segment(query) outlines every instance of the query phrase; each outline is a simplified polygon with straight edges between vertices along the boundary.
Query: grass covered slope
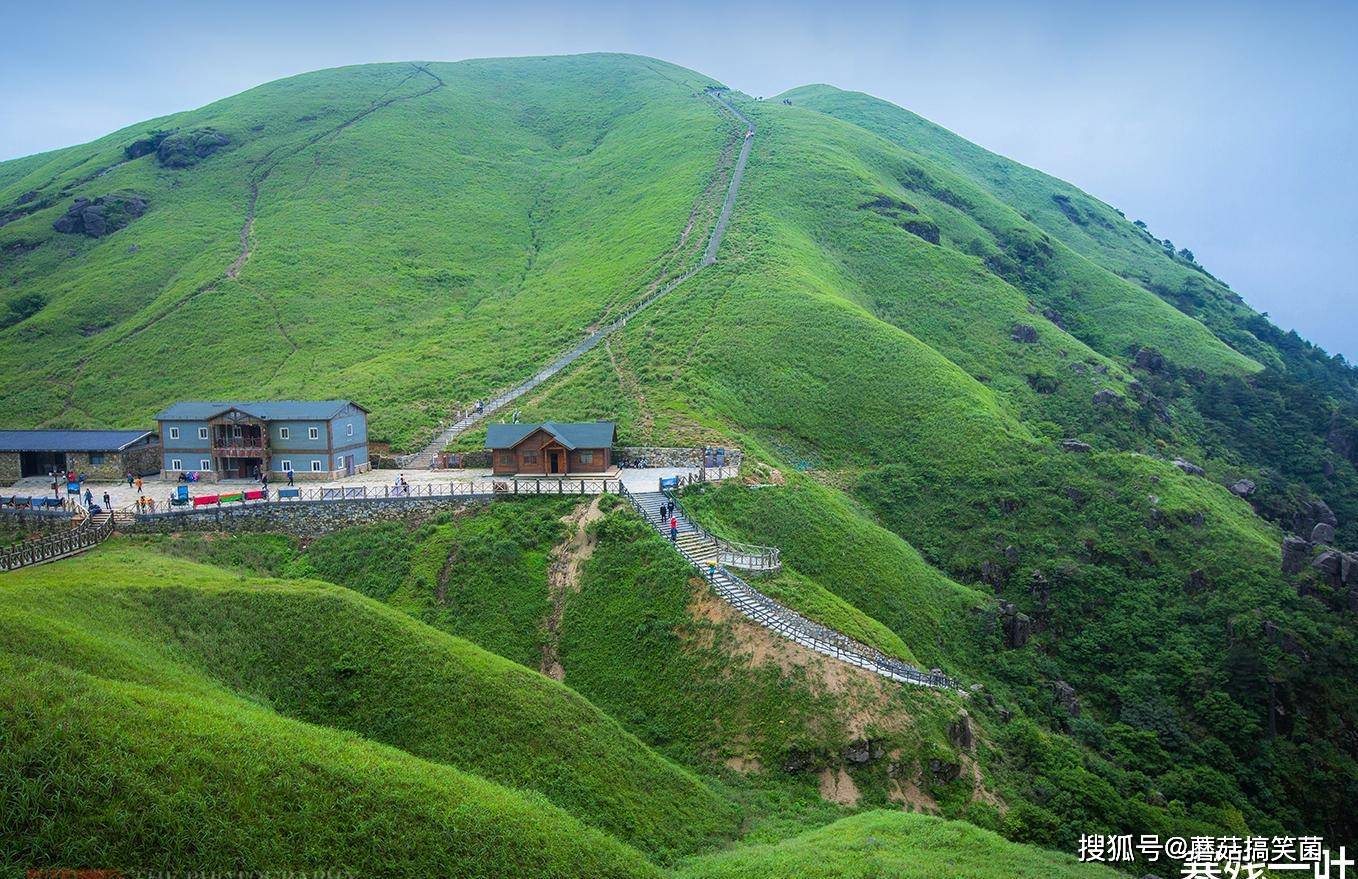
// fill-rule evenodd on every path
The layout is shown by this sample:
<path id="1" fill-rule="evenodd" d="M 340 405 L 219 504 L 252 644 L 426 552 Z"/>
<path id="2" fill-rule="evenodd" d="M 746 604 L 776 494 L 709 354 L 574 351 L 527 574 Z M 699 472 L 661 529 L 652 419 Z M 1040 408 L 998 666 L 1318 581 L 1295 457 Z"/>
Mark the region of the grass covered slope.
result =
<path id="1" fill-rule="evenodd" d="M 796 876 L 800 879 L 935 879 L 946 875 L 950 879 L 990 879 L 1001 876 L 1013 879 L 1112 879 L 1119 874 L 1103 865 L 1079 863 L 1072 857 L 1009 842 L 994 834 L 965 823 L 906 813 L 874 811 L 857 815 L 778 843 L 751 846 L 694 859 L 679 872 L 684 879 L 779 879 Z"/>
<path id="2" fill-rule="evenodd" d="M 531 671 L 339 587 L 312 581 L 273 581 L 239 576 L 138 548 L 107 547 L 76 559 L 14 573 L 0 596 L 0 641 L 13 656 L 62 666 L 73 673 L 148 688 L 171 697 L 216 702 L 225 713 L 247 702 L 286 718 L 352 734 L 511 787 L 538 793 L 583 821 L 661 859 L 692 851 L 712 837 L 734 830 L 731 808 L 691 775 L 660 758 L 574 692 Z"/>
<path id="3" fill-rule="evenodd" d="M 132 870 L 255 870 L 261 867 L 309 872 L 343 867 L 357 873 L 447 875 L 451 863 L 466 877 L 660 876 L 641 855 L 543 800 L 361 738 L 285 718 L 249 700 L 118 680 L 3 649 L 0 653 L 0 790 L 6 820 L 0 834 L 0 864 L 8 871 L 101 864 Z"/>
<path id="4" fill-rule="evenodd" d="M 697 259 L 707 215 L 691 216 L 713 177 L 731 133 L 729 120 L 700 92 L 711 80 L 661 62 L 627 56 L 596 55 L 419 65 L 394 64 L 335 69 L 274 82 L 203 108 L 124 129 L 90 144 L 24 160 L 0 189 L 0 213 L 15 214 L 0 230 L 1 371 L 9 380 L 0 396 L 0 413 L 16 424 L 140 424 L 169 400 L 189 397 L 351 395 L 374 409 L 374 435 L 409 443 L 451 407 L 523 377 L 577 338 L 584 327 Z M 92 198 L 132 193 L 149 203 L 145 215 L 101 238 L 55 232 L 51 226 L 79 197 Z M 204 132 L 224 136 L 226 144 L 184 166 L 166 165 L 155 152 L 129 160 L 126 148 L 157 131 Z M 228 370 L 184 370 L 185 361 L 231 364 Z"/>

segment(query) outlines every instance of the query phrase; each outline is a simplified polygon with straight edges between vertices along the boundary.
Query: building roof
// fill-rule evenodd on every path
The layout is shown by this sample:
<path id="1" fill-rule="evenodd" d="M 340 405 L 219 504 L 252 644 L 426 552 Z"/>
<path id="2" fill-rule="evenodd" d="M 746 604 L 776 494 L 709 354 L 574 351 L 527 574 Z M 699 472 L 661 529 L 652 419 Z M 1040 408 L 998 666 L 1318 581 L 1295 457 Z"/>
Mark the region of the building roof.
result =
<path id="1" fill-rule="evenodd" d="M 346 406 L 352 405 L 366 413 L 367 409 L 351 400 L 343 399 L 310 401 L 299 400 L 251 401 L 183 401 L 173 404 L 156 415 L 157 420 L 181 420 L 194 421 L 207 420 L 232 409 L 237 409 L 247 414 L 263 420 L 330 420 Z"/>
<path id="2" fill-rule="evenodd" d="M 487 430 L 486 449 L 508 449 L 517 445 L 534 432 L 542 428 L 568 449 L 612 447 L 616 432 L 616 423 L 604 421 L 568 423 L 547 422 L 539 424 L 489 424 Z"/>
<path id="3" fill-rule="evenodd" d="M 149 431 L 140 430 L 0 430 L 0 451 L 7 452 L 102 452 L 119 451 L 153 434 Z"/>

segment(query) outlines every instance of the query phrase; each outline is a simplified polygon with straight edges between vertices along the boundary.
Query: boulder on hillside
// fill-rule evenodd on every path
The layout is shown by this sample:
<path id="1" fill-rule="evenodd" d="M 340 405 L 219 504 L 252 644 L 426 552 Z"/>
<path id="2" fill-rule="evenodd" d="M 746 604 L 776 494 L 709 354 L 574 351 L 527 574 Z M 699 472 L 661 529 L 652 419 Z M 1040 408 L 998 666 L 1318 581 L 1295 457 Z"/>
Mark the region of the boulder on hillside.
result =
<path id="1" fill-rule="evenodd" d="M 1153 349 L 1142 347 L 1136 353 L 1134 359 L 1135 367 L 1157 374 L 1165 368 L 1165 362 L 1163 355 Z"/>
<path id="2" fill-rule="evenodd" d="M 1038 333 L 1036 328 L 1032 325 L 1021 323 L 1017 323 L 1013 325 L 1010 338 L 1014 341 L 1026 343 L 1036 343 L 1038 340 Z"/>
<path id="3" fill-rule="evenodd" d="M 1312 530 L 1310 537 L 1310 541 L 1315 544 L 1325 544 L 1332 543 L 1335 538 L 1335 530 L 1333 525 L 1325 522 L 1318 522 Z"/>
<path id="4" fill-rule="evenodd" d="M 1190 475 L 1202 477 L 1206 475 L 1203 468 L 1182 458 L 1175 458 L 1172 463 L 1183 472 Z"/>
<path id="5" fill-rule="evenodd" d="M 1043 316 L 1056 326 L 1062 329 L 1066 329 L 1063 315 L 1057 310 L 1051 307 L 1045 307 L 1042 312 Z"/>
<path id="6" fill-rule="evenodd" d="M 1111 389 L 1101 389 L 1094 394 L 1092 399 L 1094 404 L 1103 405 L 1123 406 L 1123 398 Z"/>
<path id="7" fill-rule="evenodd" d="M 145 138 L 139 139 L 125 147 L 124 151 L 126 159 L 131 160 L 156 152 L 164 140 L 172 133 L 168 131 L 155 131 Z"/>
<path id="8" fill-rule="evenodd" d="M 143 197 L 124 194 L 112 194 L 91 199 L 78 197 L 63 216 L 54 221 L 53 230 L 68 234 L 83 234 L 90 237 L 102 237 L 126 226 L 146 212 L 149 203 Z"/>
<path id="9" fill-rule="evenodd" d="M 958 751 L 967 752 L 971 751 L 975 740 L 974 732 L 969 715 L 965 710 L 961 710 L 958 716 L 948 724 L 947 733 L 949 740 Z"/>
<path id="10" fill-rule="evenodd" d="M 1234 494 L 1242 498 L 1247 498 L 1255 492 L 1256 488 L 1256 484 L 1252 481 L 1248 479 L 1240 479 L 1229 485 L 1229 490 Z"/>
<path id="11" fill-rule="evenodd" d="M 1019 612 L 1013 603 L 1002 601 L 999 606 L 1002 619 L 1006 646 L 1015 649 L 1023 647 L 1027 642 L 1032 632 L 1032 619 L 1027 615 Z"/>
<path id="12" fill-rule="evenodd" d="M 183 168 L 191 166 L 211 155 L 231 141 L 227 136 L 210 127 L 183 132 L 176 132 L 162 139 L 156 149 L 158 162 L 164 167 L 173 168 Z"/>
<path id="13" fill-rule="evenodd" d="M 1289 535 L 1284 538 L 1282 545 L 1282 573 L 1287 574 L 1296 574 L 1301 571 L 1310 555 L 1311 545 L 1305 540 L 1294 535 Z"/>
<path id="14" fill-rule="evenodd" d="M 1337 527 L 1339 523 L 1337 518 L 1329 506 L 1323 500 L 1317 499 L 1306 503 L 1293 514 L 1293 530 L 1299 534 L 1309 534 L 1317 524 L 1326 524 Z"/>
<path id="15" fill-rule="evenodd" d="M 1342 581 L 1342 576 L 1344 565 L 1344 557 L 1339 551 L 1329 550 L 1317 556 L 1312 563 L 1312 566 L 1324 575 L 1328 583 L 1332 586 L 1338 586 Z"/>
<path id="16" fill-rule="evenodd" d="M 1062 706 L 1072 718 L 1078 718 L 1082 710 L 1074 687 L 1063 680 L 1056 680 L 1052 684 L 1053 693 L 1058 704 Z"/>
<path id="17" fill-rule="evenodd" d="M 1064 451 L 1085 453 L 1092 451 L 1092 445 L 1073 438 L 1068 438 L 1061 441 L 1061 446 Z"/>

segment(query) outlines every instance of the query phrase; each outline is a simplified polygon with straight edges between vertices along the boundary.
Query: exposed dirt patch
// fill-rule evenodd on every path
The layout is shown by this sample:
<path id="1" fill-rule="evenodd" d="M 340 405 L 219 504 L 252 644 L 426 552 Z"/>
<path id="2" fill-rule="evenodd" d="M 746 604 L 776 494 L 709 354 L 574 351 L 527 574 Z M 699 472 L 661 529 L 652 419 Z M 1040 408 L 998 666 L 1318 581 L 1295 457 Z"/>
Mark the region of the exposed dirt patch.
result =
<path id="1" fill-rule="evenodd" d="M 825 800 L 846 806 L 856 806 L 861 796 L 860 792 L 851 777 L 843 767 L 839 767 L 836 771 L 829 768 L 820 770 L 819 776 L 820 780 L 819 785 L 820 794 Z"/>
<path id="2" fill-rule="evenodd" d="M 547 577 L 550 608 L 543 626 L 546 634 L 542 648 L 540 664 L 540 672 L 558 681 L 564 680 L 565 672 L 559 657 L 559 635 L 568 596 L 578 591 L 580 574 L 584 564 L 593 554 L 597 541 L 589 532 L 589 525 L 603 517 L 599 504 L 600 498 L 596 497 L 590 502 L 581 504 L 561 520 L 569 529 L 568 538 L 555 547 L 550 554 Z"/>
<path id="3" fill-rule="evenodd" d="M 926 792 L 920 788 L 916 780 L 912 778 L 892 778 L 888 792 L 888 799 L 892 802 L 911 807 L 914 811 L 929 814 L 936 814 L 938 810 L 937 802 Z"/>

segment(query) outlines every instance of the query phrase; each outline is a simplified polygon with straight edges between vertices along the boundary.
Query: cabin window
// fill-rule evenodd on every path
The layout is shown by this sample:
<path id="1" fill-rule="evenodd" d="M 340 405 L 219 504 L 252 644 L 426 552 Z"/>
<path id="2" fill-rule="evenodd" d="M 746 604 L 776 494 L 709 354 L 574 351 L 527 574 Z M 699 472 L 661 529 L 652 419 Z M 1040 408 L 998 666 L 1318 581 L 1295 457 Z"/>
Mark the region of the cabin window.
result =
<path id="1" fill-rule="evenodd" d="M 536 451 L 525 451 L 523 454 L 523 460 L 525 464 L 536 464 L 538 460 L 538 455 Z"/>
<path id="2" fill-rule="evenodd" d="M 198 437 L 200 440 L 204 440 L 208 439 L 209 432 L 207 427 L 198 427 Z"/>
<path id="3" fill-rule="evenodd" d="M 581 451 L 579 454 L 579 461 L 583 464 L 589 464 L 593 463 L 593 451 Z"/>
<path id="4" fill-rule="evenodd" d="M 200 471 L 209 472 L 212 470 L 211 463 L 211 459 L 200 459 Z"/>
<path id="5" fill-rule="evenodd" d="M 279 431 L 279 438 L 283 440 L 290 439 L 290 428 L 286 427 L 280 427 L 278 433 Z"/>
<path id="6" fill-rule="evenodd" d="M 316 427 L 309 427 L 308 432 L 309 438 L 313 440 L 318 439 L 319 435 L 319 429 Z"/>
<path id="7" fill-rule="evenodd" d="M 177 427 L 170 427 L 169 430 L 169 437 L 176 440 L 180 438 L 180 429 Z"/>
<path id="8" fill-rule="evenodd" d="M 170 464 L 170 469 L 174 471 L 179 471 L 183 469 L 182 463 L 182 459 L 171 459 Z"/>
<path id="9" fill-rule="evenodd" d="M 514 456 L 512 452 L 502 452 L 498 454 L 499 465 L 507 467 L 512 467 L 514 464 Z"/>
<path id="10" fill-rule="evenodd" d="M 319 460 L 311 460 L 311 470 L 314 472 L 322 472 L 322 462 Z"/>

